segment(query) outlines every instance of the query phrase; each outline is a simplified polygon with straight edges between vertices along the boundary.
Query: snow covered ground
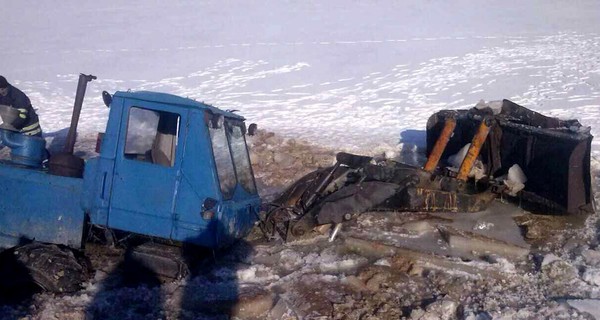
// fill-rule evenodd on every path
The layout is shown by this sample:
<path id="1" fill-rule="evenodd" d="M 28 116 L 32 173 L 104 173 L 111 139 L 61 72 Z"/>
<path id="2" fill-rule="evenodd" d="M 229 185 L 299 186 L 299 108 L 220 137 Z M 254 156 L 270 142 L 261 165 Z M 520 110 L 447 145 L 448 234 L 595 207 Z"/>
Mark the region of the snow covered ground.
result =
<path id="1" fill-rule="evenodd" d="M 425 140 L 424 130 L 427 117 L 440 109 L 473 107 L 479 100 L 509 99 L 546 115 L 578 119 L 600 137 L 600 4 L 596 1 L 469 1 L 465 0 L 412 2 L 408 0 L 367 2 L 331 1 L 206 2 L 194 1 L 102 1 L 0 0 L 0 74 L 29 95 L 41 118 L 41 123 L 49 141 L 68 126 L 79 72 L 96 75 L 99 79 L 89 85 L 79 128 L 80 136 L 94 140 L 97 131 L 103 131 L 108 112 L 99 95 L 104 90 L 155 90 L 190 97 L 226 109 L 237 109 L 252 122 L 280 136 L 297 138 L 330 150 L 347 150 L 366 154 L 409 152 L 417 159 Z M 596 225 L 591 223 L 573 238 L 584 239 L 565 249 L 555 250 L 568 266 L 546 261 L 550 270 L 539 274 L 511 274 L 512 264 L 497 263 L 493 268 L 505 273 L 508 264 L 509 283 L 465 280 L 469 289 L 483 284 L 488 291 L 472 301 L 458 301 L 466 306 L 464 314 L 483 319 L 490 314 L 497 318 L 587 318 L 550 294 L 563 292 L 581 298 L 599 298 L 598 270 L 600 262 L 579 257 L 582 251 L 597 255 Z M 177 317 L 182 295 L 181 283 L 157 289 L 122 290 L 94 298 L 100 290 L 94 282 L 76 296 L 58 297 L 39 296 L 36 310 L 10 309 L 4 317 L 31 315 L 37 319 L 77 319 L 91 303 L 98 311 L 121 298 L 153 317 Z M 288 262 L 281 268 L 264 261 L 254 266 L 227 269 L 241 284 L 265 286 L 276 292 L 281 286 L 308 283 L 331 286 L 331 294 L 336 294 L 335 283 L 340 277 L 327 274 L 366 263 L 361 257 L 340 255 L 327 248 L 306 249 L 286 248 Z M 400 277 L 391 286 L 408 281 L 416 302 L 421 295 L 438 293 L 435 288 Z M 592 142 L 594 174 L 599 177 L 600 139 Z M 165 311 L 155 311 L 156 291 L 165 292 Z M 274 248 L 257 248 L 256 256 L 280 256 Z M 203 282 L 217 279 L 192 279 L 190 288 L 203 289 Z M 287 300 L 302 299 L 300 292 L 285 292 Z M 570 305 L 587 306 L 597 303 L 579 299 Z M 557 282 L 565 287 L 554 290 L 547 284 L 562 276 Z M 437 282 L 456 281 L 438 275 Z M 337 301 L 343 309 L 351 301 Z M 312 275 L 316 268 L 326 275 Z M 522 297 L 523 304 L 510 300 Z M 518 287 L 523 283 L 533 287 Z"/>
<path id="2" fill-rule="evenodd" d="M 422 147 L 426 117 L 442 108 L 471 107 L 481 99 L 492 100 L 507 98 L 548 115 L 579 119 L 585 125 L 591 126 L 596 136 L 600 131 L 600 92 L 599 27 L 600 5 L 595 1 L 551 1 L 509 2 L 435 1 L 413 3 L 406 1 L 357 2 L 349 4 L 344 1 L 319 1 L 250 3 L 233 1 L 224 3 L 189 1 L 173 3 L 134 1 L 108 1 L 100 5 L 93 1 L 5 1 L 0 16 L 0 41 L 4 44 L 0 57 L 0 72 L 30 95 L 40 114 L 45 131 L 50 133 L 68 126 L 78 73 L 92 73 L 99 79 L 90 86 L 80 127 L 82 132 L 103 131 L 107 112 L 100 99 L 101 90 L 158 90 L 201 100 L 225 109 L 235 109 L 260 127 L 288 136 L 299 137 L 320 145 L 366 153 L 397 149 L 399 141 Z M 595 141 L 594 150 L 598 154 L 600 141 Z"/>

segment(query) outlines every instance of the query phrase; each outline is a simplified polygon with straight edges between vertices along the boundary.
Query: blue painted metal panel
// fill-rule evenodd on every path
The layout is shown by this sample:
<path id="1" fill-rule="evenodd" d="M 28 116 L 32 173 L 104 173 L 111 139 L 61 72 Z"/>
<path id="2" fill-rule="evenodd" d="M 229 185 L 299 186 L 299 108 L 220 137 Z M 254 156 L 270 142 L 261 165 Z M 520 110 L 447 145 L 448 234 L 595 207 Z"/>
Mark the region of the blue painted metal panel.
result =
<path id="1" fill-rule="evenodd" d="M 128 111 L 133 107 L 177 113 L 176 108 L 157 103 L 135 100 L 125 100 L 122 114 L 120 115 L 121 123 L 116 152 L 115 165 L 112 178 L 112 188 L 110 196 L 110 204 L 108 222 L 109 227 L 121 230 L 169 239 L 172 231 L 174 215 L 175 197 L 178 190 L 179 180 L 179 169 L 183 155 L 185 141 L 180 136 L 177 144 L 174 167 L 169 167 L 131 159 L 126 159 L 124 155 L 128 115 Z M 179 113 L 181 126 L 185 126 L 187 109 L 180 109 L 183 113 Z"/>
<path id="2" fill-rule="evenodd" d="M 43 138 L 35 136 L 26 135 L 16 132 L 3 129 L 0 129 L 0 139 L 2 144 L 9 147 L 11 150 L 10 154 L 11 162 L 17 164 L 34 168 L 42 168 L 42 163 L 47 157 L 45 148 L 46 142 Z"/>
<path id="3" fill-rule="evenodd" d="M 172 236 L 174 240 L 183 241 L 213 248 L 217 246 L 217 234 L 218 228 L 216 219 L 212 221 L 202 219 L 202 203 L 209 197 L 217 200 L 221 198 L 209 136 L 204 117 L 204 112 L 198 111 L 191 111 L 189 117 L 189 121 L 185 131 L 186 139 L 184 158 L 182 159 L 181 172 L 182 177 L 176 201 L 174 227 Z"/>
<path id="4" fill-rule="evenodd" d="M 83 210 L 89 213 L 90 217 L 90 222 L 95 225 L 108 226 L 108 217 L 109 203 L 112 186 L 112 174 L 115 161 L 99 157 L 86 160 L 84 175 L 84 192 L 82 202 Z"/>
<path id="5" fill-rule="evenodd" d="M 174 198 L 177 190 L 176 170 L 158 165 L 149 164 L 133 160 L 123 159 L 117 160 L 115 174 L 113 180 L 113 189 L 111 195 L 108 224 L 112 228 L 170 239 L 172 226 Z"/>
<path id="6" fill-rule="evenodd" d="M 218 216 L 220 228 L 217 239 L 219 246 L 225 246 L 231 244 L 235 239 L 239 239 L 247 235 L 251 230 L 256 219 L 260 204 L 260 199 L 258 195 L 252 195 L 247 193 L 242 187 L 238 185 L 233 198 L 224 202 Z"/>
<path id="7" fill-rule="evenodd" d="M 121 133 L 122 117 L 124 106 L 124 100 L 118 97 L 114 97 L 110 106 L 110 114 L 100 148 L 100 157 L 88 160 L 84 172 L 85 188 L 86 192 L 85 196 L 84 207 L 90 214 L 91 223 L 97 225 L 108 226 L 110 199 L 112 192 L 112 186 L 114 175 L 114 167 L 117 149 Z"/>
<path id="8" fill-rule="evenodd" d="M 174 223 L 173 239 L 213 248 L 222 247 L 246 235 L 253 226 L 260 203 L 260 198 L 256 195 L 249 194 L 241 187 L 237 187 L 232 198 L 225 201 L 221 193 L 208 129 L 204 119 L 204 112 L 191 112 L 188 128 L 185 156 L 182 165 L 182 178 L 176 204 L 176 219 Z M 219 202 L 214 211 L 214 219 L 207 221 L 202 218 L 202 204 L 207 197 L 213 198 Z"/>
<path id="9" fill-rule="evenodd" d="M 20 240 L 27 239 L 66 245 L 77 248 L 81 246 L 82 242 L 84 219 L 84 213 L 81 207 L 81 197 L 83 186 L 83 179 L 54 176 L 35 170 L 19 168 L 8 165 L 0 165 L 0 222 L 0 246 L 9 247 L 18 244 Z"/>

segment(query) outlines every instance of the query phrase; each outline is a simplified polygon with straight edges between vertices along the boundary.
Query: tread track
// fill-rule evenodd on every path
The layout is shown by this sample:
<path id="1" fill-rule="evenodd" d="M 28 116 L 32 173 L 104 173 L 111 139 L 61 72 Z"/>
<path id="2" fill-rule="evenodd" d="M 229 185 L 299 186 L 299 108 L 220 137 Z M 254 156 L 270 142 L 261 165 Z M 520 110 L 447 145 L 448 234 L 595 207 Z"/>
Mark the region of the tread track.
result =
<path id="1" fill-rule="evenodd" d="M 34 243 L 36 242 L 9 249 L 0 254 L 0 274 L 4 275 L 0 279 L 0 287 L 9 288 L 18 288 L 21 286 L 34 284 L 43 290 L 56 293 L 74 292 L 80 289 L 82 284 L 89 278 L 91 268 L 88 260 L 82 255 L 68 248 L 52 244 Z"/>

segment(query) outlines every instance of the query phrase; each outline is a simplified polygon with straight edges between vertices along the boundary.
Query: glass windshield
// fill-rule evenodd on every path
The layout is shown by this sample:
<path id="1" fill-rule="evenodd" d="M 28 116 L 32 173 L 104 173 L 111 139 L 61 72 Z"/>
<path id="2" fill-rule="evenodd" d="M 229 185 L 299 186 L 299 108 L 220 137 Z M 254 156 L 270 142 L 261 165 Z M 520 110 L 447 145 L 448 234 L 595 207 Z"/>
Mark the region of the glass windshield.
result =
<path id="1" fill-rule="evenodd" d="M 225 127 L 223 123 L 223 117 L 220 117 L 220 119 L 216 121 L 209 121 L 209 129 L 217 171 L 221 191 L 225 199 L 230 199 L 233 195 L 237 183 L 234 168 L 226 134 Z"/>
<path id="2" fill-rule="evenodd" d="M 247 191 L 252 194 L 256 194 L 256 189 L 252 171 L 247 149 L 243 129 L 243 123 L 236 121 L 228 121 L 227 125 L 230 141 L 231 150 L 239 183 Z"/>

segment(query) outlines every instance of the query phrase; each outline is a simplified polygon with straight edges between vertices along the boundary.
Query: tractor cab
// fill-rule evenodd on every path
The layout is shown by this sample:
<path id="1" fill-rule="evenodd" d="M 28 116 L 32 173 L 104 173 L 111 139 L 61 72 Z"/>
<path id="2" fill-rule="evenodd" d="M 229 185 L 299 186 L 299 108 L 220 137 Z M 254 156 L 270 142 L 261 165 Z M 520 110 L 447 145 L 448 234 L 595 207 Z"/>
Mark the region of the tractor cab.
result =
<path id="1" fill-rule="evenodd" d="M 226 246 L 236 239 L 245 236 L 253 226 L 260 205 L 245 139 L 246 129 L 243 117 L 196 101 L 167 94 L 151 92 L 117 92 L 112 96 L 108 124 L 99 147 L 100 157 L 88 160 L 83 178 L 90 187 L 89 208 L 91 223 L 119 230 L 189 243 L 212 248 Z"/>

